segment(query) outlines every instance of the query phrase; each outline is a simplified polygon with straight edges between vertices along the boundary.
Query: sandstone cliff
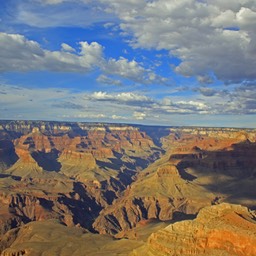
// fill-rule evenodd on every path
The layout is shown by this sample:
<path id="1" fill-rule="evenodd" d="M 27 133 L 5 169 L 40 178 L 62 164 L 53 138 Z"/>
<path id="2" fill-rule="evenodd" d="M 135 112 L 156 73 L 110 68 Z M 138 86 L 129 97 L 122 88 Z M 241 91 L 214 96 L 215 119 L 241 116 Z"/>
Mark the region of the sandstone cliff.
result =
<path id="1" fill-rule="evenodd" d="M 250 129 L 184 127 L 148 127 L 132 125 L 30 121 L 0 121 L 0 200 L 1 206 L 0 217 L 2 234 L 11 229 L 32 221 L 39 221 L 52 218 L 59 220 L 69 226 L 78 226 L 104 234 L 110 234 L 119 237 L 125 236 L 126 232 L 149 220 L 174 221 L 193 217 L 205 206 L 222 202 L 238 203 L 254 208 L 256 204 L 255 180 L 256 176 L 256 130 Z"/>
<path id="2" fill-rule="evenodd" d="M 45 221 L 35 221 L 27 224 L 19 228 L 13 229 L 5 234 L 0 242 L 0 256 L 19 256 L 23 255 L 28 256 L 54 256 L 52 255 L 61 256 L 65 256 L 69 255 L 76 256 L 85 256 L 83 255 L 92 256 L 98 255 L 111 256 L 115 255 L 126 256 L 134 249 L 142 245 L 143 243 L 139 241 L 125 239 L 117 240 L 107 236 L 101 236 L 96 234 L 92 234 L 82 228 L 76 227 L 67 227 L 58 221 L 54 220 L 49 220 Z"/>
<path id="3" fill-rule="evenodd" d="M 227 255 L 252 256 L 256 254 L 256 229 L 255 212 L 250 211 L 245 207 L 239 205 L 222 204 L 208 207 L 202 209 L 195 220 L 190 220 L 177 222 L 151 235 L 148 240 L 147 245 L 134 251 L 131 255 L 133 256 L 140 255 L 156 256 L 179 255 L 208 255 L 212 256 Z"/>
<path id="4" fill-rule="evenodd" d="M 134 182 L 129 189 L 127 189 L 124 195 L 118 199 L 111 205 L 105 208 L 100 214 L 93 225 L 96 230 L 102 234 L 106 233 L 115 234 L 135 227 L 139 221 L 150 219 L 158 219 L 164 221 L 179 218 L 183 218 L 195 215 L 199 209 L 206 205 L 210 205 L 214 201 L 215 195 L 202 187 L 197 186 L 188 180 L 182 179 L 176 166 L 171 164 L 164 164 L 157 168 L 157 170 L 151 174 Z"/>
<path id="5" fill-rule="evenodd" d="M 249 134 L 239 131 L 226 132 L 222 131 L 219 137 L 216 130 L 207 132 L 206 134 L 193 134 L 181 131 L 177 134 L 171 134 L 162 140 L 167 150 L 166 155 L 142 171 L 131 185 L 122 196 L 115 200 L 113 204 L 103 209 L 93 226 L 99 233 L 121 234 L 126 230 L 133 228 L 142 220 L 149 219 L 170 220 L 174 219 L 178 216 L 188 217 L 195 214 L 204 206 L 221 202 L 227 202 L 243 204 L 250 207 L 254 207 L 256 203 L 256 193 L 254 189 L 255 184 L 256 158 L 254 157 L 256 152 L 256 145 L 253 139 L 248 140 Z"/>

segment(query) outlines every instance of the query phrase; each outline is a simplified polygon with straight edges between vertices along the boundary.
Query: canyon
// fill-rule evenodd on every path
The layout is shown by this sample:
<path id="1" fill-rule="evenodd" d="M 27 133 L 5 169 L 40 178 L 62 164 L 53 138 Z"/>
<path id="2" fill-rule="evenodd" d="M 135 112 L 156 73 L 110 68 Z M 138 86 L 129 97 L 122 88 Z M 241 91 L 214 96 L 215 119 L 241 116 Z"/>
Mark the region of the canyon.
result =
<path id="1" fill-rule="evenodd" d="M 201 127 L 168 127 L 121 124 L 59 122 L 43 121 L 2 121 L 0 124 L 0 255 L 5 256 L 16 255 L 84 255 L 244 255 L 256 255 L 255 241 L 256 225 L 255 221 L 256 197 L 256 129 Z"/>

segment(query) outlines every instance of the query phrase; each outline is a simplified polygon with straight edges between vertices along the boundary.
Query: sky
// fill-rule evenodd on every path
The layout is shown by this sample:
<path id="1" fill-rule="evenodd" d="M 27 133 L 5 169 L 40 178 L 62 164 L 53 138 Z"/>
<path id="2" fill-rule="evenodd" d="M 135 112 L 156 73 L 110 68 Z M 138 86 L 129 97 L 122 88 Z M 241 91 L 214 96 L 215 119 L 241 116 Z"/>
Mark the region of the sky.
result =
<path id="1" fill-rule="evenodd" d="M 256 128 L 256 0 L 71 0 L 0 0 L 0 119 L 73 121 L 88 122 L 132 123 L 154 125 L 183 126 L 250 127 Z"/>

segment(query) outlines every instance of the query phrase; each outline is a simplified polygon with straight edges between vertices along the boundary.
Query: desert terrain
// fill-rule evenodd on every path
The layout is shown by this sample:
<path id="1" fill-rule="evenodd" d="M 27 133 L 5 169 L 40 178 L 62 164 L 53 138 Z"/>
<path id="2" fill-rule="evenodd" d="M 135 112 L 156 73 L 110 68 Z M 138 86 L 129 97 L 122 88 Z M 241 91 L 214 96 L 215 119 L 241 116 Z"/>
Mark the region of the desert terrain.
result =
<path id="1" fill-rule="evenodd" d="M 256 235 L 256 129 L 249 129 L 202 127 L 170 127 L 96 123 L 83 123 L 36 121 L 0 121 L 0 256 L 39 255 L 106 255 L 157 255 L 256 255 L 255 239 Z"/>

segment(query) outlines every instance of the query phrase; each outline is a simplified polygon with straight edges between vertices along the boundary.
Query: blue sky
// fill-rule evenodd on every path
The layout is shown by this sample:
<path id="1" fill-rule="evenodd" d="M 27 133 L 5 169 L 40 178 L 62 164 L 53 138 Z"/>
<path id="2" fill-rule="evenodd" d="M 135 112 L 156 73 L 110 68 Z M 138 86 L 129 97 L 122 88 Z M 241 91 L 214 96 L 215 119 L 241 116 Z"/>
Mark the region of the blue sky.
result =
<path id="1" fill-rule="evenodd" d="M 229 126 L 240 127 L 256 127 L 256 35 L 256 0 L 208 0 L 204 1 L 194 0 L 121 0 L 6 0 L 0 2 L 0 119 L 18 119 L 113 122 L 167 125 Z"/>

